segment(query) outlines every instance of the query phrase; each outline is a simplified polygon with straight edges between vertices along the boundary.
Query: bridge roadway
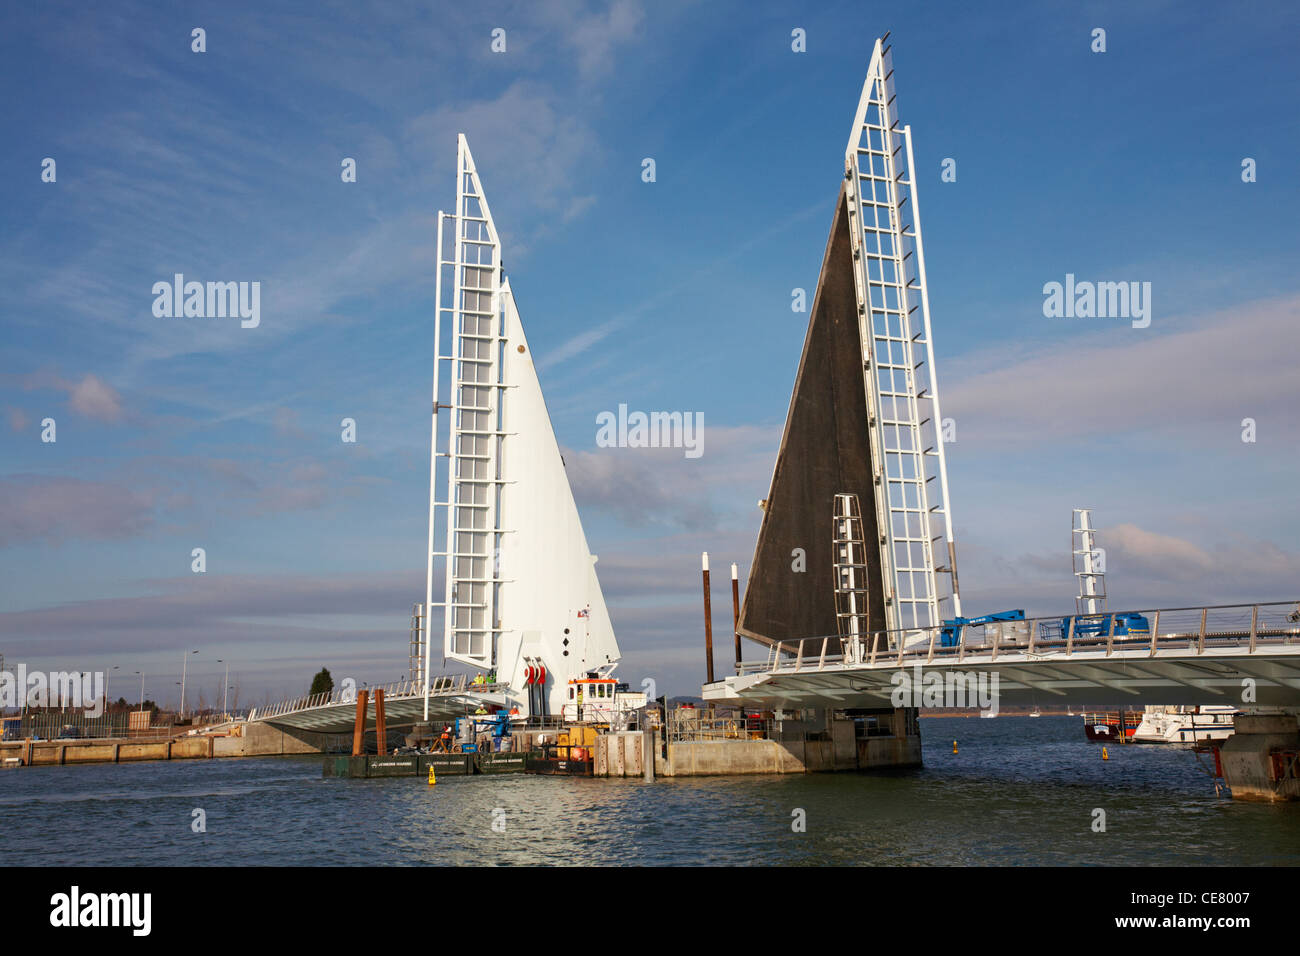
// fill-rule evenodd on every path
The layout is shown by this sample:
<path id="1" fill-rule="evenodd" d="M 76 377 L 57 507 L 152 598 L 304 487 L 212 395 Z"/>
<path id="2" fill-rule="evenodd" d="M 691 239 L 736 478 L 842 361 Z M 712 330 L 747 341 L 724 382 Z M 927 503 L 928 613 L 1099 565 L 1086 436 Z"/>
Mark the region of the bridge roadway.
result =
<path id="1" fill-rule="evenodd" d="M 901 671 L 914 678 L 919 667 L 921 675 L 997 675 L 999 706 L 1065 703 L 1143 706 L 1147 704 L 1212 704 L 1300 707 L 1300 601 L 1267 604 L 1143 610 L 1148 632 L 1116 635 L 1113 616 L 1102 634 L 1076 634 L 1078 616 L 1064 629 L 1062 616 L 965 628 L 957 646 L 944 647 L 938 628 L 876 633 L 859 637 L 815 637 L 774 645 L 766 661 L 742 662 L 739 673 L 703 687 L 704 700 L 719 703 L 729 701 L 797 707 L 888 708 Z M 1253 681 L 1254 700 L 1242 698 L 1247 679 Z"/>
<path id="2" fill-rule="evenodd" d="M 350 733 L 354 726 L 356 711 L 355 695 L 345 699 L 342 692 L 292 699 L 270 707 L 253 709 L 248 721 L 265 723 L 282 729 L 331 734 Z M 465 675 L 434 677 L 429 692 L 429 721 L 446 722 L 472 712 L 479 704 L 507 706 L 504 684 L 472 684 Z M 391 729 L 409 726 L 424 719 L 424 693 L 419 681 L 405 681 L 383 686 L 386 726 Z M 367 726 L 373 729 L 375 718 L 374 696 L 376 688 L 369 688 L 371 701 L 367 706 Z"/>

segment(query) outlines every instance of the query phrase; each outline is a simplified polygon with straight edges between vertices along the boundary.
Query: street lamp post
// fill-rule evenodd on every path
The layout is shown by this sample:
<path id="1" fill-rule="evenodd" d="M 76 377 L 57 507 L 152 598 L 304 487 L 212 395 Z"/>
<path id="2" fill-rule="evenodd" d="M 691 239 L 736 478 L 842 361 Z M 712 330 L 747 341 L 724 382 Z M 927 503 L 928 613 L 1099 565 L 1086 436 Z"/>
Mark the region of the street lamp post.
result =
<path id="1" fill-rule="evenodd" d="M 119 669 L 119 666 L 114 666 L 110 668 L 106 668 L 104 674 L 104 685 L 103 689 L 104 701 L 104 710 L 107 711 L 108 705 L 108 678 L 111 670 Z"/>
<path id="2" fill-rule="evenodd" d="M 199 650 L 193 650 L 183 656 L 183 669 L 181 687 L 181 705 L 180 718 L 183 720 L 185 716 L 185 689 L 186 673 L 188 657 L 191 654 L 197 654 Z"/>
<path id="3" fill-rule="evenodd" d="M 229 718 L 228 703 L 229 677 L 229 662 L 218 658 L 217 663 L 226 663 L 225 675 L 225 679 L 223 687 L 223 716 Z"/>

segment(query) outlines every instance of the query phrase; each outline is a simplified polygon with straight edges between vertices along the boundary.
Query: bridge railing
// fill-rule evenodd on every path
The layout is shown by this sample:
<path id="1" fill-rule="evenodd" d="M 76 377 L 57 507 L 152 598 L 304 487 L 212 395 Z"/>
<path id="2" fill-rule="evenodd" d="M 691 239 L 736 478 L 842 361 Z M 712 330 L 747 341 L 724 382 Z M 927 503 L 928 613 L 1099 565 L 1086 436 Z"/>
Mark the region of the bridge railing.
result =
<path id="1" fill-rule="evenodd" d="M 742 662 L 739 673 L 814 671 L 829 668 L 923 664 L 939 661 L 996 660 L 999 655 L 1015 654 L 1031 658 L 1126 653 L 1138 650 L 1155 657 L 1162 651 L 1191 651 L 1198 655 L 1234 648 L 1250 653 L 1282 644 L 1300 644 L 1300 600 L 1254 604 L 1155 609 L 1062 615 L 963 627 L 957 639 L 941 626 L 877 632 L 854 636 L 817 636 L 772 644 L 766 659 Z"/>
<path id="2" fill-rule="evenodd" d="M 340 689 L 333 692 L 291 698 L 269 706 L 254 708 L 249 715 L 249 719 L 271 719 L 314 708 L 356 703 L 355 691 L 346 694 Z M 508 685 L 503 683 L 489 684 L 472 684 L 467 674 L 434 676 L 430 681 L 430 696 L 442 696 L 462 694 L 467 692 L 492 693 L 506 689 Z M 422 681 L 408 679 L 365 689 L 373 701 L 377 690 L 383 690 L 386 701 L 423 697 Z"/>

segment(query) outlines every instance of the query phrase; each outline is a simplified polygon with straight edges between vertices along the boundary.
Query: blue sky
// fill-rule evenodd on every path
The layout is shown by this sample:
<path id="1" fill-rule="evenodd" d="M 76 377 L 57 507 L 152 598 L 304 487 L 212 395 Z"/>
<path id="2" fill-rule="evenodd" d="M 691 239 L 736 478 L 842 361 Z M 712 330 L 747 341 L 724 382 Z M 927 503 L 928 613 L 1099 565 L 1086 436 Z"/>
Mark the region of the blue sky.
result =
<path id="1" fill-rule="evenodd" d="M 33 667 L 145 670 L 148 695 L 173 698 L 185 649 L 210 701 L 221 678 L 216 658 L 230 658 L 246 704 L 301 691 L 317 667 L 376 682 L 405 672 L 408 612 L 423 590 L 435 212 L 453 204 L 456 133 L 467 133 L 505 245 L 505 257 L 625 656 L 627 679 L 651 676 L 672 693 L 696 692 L 702 673 L 697 553 L 748 564 L 808 316 L 790 311 L 792 288 L 814 288 L 840 178 L 843 149 L 875 36 L 892 29 L 900 113 L 914 130 L 940 388 L 958 431 L 948 459 L 964 598 L 971 610 L 1072 607 L 1067 524 L 1072 506 L 1091 506 L 1108 552 L 1112 603 L 1129 607 L 1300 597 L 1294 502 L 1300 279 L 1296 278 L 1300 83 L 1291 46 L 1300 18 L 1291 4 L 1071 3 L 887 5 L 557 1 L 525 3 L 225 4 L 9 6 L 0 31 L 0 198 L 0 654 Z M 195 279 L 261 281 L 262 324 L 154 318 L 151 285 L 178 272 Z M 1065 277 L 1152 283 L 1153 322 L 1044 318 L 1042 286 Z M 596 448 L 596 414 L 618 408 L 703 412 L 706 452 Z M 730 610 L 722 581 L 714 601 L 721 633 Z M 190 573 L 191 548 L 206 548 L 208 573 Z M 339 441 L 341 418 L 358 421 L 358 443 Z M 357 159 L 357 183 L 340 182 L 342 158 Z M 57 443 L 40 442 L 43 418 L 57 420 Z M 192 28 L 206 29 L 206 53 L 191 52 Z M 1242 183 L 1242 158 L 1257 161 L 1258 181 Z M 943 159 L 956 159 L 957 182 L 940 182 Z M 43 158 L 56 159 L 57 182 L 41 182 Z M 656 159 L 657 182 L 641 182 L 643 158 Z M 492 29 L 506 30 L 506 53 L 490 51 Z M 806 30 L 807 52 L 791 51 L 792 29 Z M 1240 441 L 1245 417 L 1257 420 L 1257 441 Z M 1106 29 L 1106 53 L 1089 50 L 1096 27 Z"/>

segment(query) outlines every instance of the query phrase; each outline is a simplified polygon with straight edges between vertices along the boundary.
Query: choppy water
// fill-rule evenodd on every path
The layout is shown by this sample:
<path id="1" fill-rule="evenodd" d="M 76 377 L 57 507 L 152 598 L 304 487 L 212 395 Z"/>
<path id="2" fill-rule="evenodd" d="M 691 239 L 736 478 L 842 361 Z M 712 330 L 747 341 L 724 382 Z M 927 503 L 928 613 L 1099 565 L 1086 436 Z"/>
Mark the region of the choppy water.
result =
<path id="1" fill-rule="evenodd" d="M 1218 798 L 1206 771 L 1189 751 L 1152 746 L 1113 747 L 1104 763 L 1098 746 L 1085 742 L 1078 717 L 1006 717 L 997 719 L 923 719 L 924 769 L 883 774 L 830 774 L 661 780 L 655 783 L 516 775 L 443 779 L 432 789 L 421 779 L 359 780 L 322 779 L 320 757 L 160 762 L 12 770 L 0 774 L 0 863 L 7 865 L 512 864 L 797 864 L 876 865 L 998 864 L 1300 864 L 1300 805 L 1251 804 Z M 1092 832 L 1094 807 L 1107 811 L 1107 833 Z M 206 833 L 191 831 L 192 810 L 206 811 Z M 806 833 L 791 832 L 795 810 L 806 812 Z"/>

